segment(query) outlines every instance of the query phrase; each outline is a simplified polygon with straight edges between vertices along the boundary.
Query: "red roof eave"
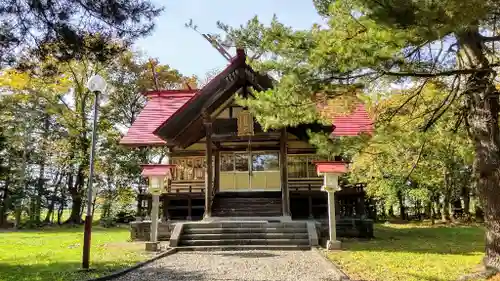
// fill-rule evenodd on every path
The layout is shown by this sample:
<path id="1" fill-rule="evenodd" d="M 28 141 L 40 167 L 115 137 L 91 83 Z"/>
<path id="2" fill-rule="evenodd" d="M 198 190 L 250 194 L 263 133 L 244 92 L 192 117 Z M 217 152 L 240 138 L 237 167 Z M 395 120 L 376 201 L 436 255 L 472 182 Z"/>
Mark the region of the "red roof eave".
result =
<path id="1" fill-rule="evenodd" d="M 145 146 L 163 146 L 169 144 L 162 139 L 154 134 L 154 132 L 163 122 L 169 118 L 176 112 L 189 100 L 195 95 L 196 90 L 167 90 L 165 91 L 152 91 L 144 94 L 148 99 L 146 105 L 128 131 L 124 137 L 120 140 L 120 144 L 123 145 L 136 147 Z"/>
<path id="2" fill-rule="evenodd" d="M 141 164 L 142 170 L 142 171 L 141 175 L 145 177 L 152 176 L 166 176 L 170 174 L 172 169 L 176 167 L 176 165 L 166 164 L 143 164 L 142 166 Z"/>
<path id="3" fill-rule="evenodd" d="M 315 161 L 314 163 L 316 166 L 316 170 L 318 174 L 331 173 L 345 174 L 348 170 L 347 166 L 348 164 L 347 162 L 339 161 Z"/>

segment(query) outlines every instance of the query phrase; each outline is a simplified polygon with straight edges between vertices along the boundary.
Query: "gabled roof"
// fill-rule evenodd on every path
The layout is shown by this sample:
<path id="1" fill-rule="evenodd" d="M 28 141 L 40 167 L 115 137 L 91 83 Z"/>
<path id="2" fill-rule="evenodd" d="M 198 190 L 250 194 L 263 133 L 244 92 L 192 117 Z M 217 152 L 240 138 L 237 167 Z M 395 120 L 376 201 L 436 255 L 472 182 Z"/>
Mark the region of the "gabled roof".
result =
<path id="1" fill-rule="evenodd" d="M 205 135 L 203 123 L 204 118 L 203 114 L 210 114 L 226 101 L 233 96 L 235 92 L 246 84 L 248 78 L 244 70 L 248 68 L 245 62 L 246 56 L 243 50 L 237 50 L 237 56 L 233 58 L 227 67 L 201 89 L 196 94 L 189 102 L 184 105 L 169 118 L 165 120 L 153 133 L 164 139 L 182 147 L 186 147 L 190 144 L 195 142 Z"/>
<path id="2" fill-rule="evenodd" d="M 124 145 L 139 146 L 147 146 L 166 145 L 165 141 L 154 134 L 153 133 L 160 125 L 185 104 L 194 96 L 196 90 L 168 90 L 164 91 L 154 91 L 143 94 L 149 97 L 144 108 L 140 113 L 135 121 L 129 129 L 125 136 L 120 140 L 120 144 Z"/>
<path id="3" fill-rule="evenodd" d="M 171 90 L 150 92 L 146 94 L 149 98 L 145 107 L 120 143 L 125 145 L 138 146 L 171 145 L 180 145 L 185 147 L 192 143 L 197 141 L 205 135 L 202 113 L 210 114 L 234 95 L 235 91 L 244 86 L 251 86 L 259 90 L 267 89 L 272 87 L 272 80 L 268 77 L 254 72 L 245 62 L 246 56 L 242 50 L 238 50 L 237 55 L 224 70 L 200 90 Z M 344 116 L 334 116 L 333 136 L 356 136 L 362 132 L 373 133 L 372 121 L 364 107 L 361 103 L 353 112 Z M 303 134 L 306 129 L 322 130 L 327 129 L 330 133 L 333 128 L 311 124 L 304 124 L 294 128 L 287 128 L 292 133 Z"/>

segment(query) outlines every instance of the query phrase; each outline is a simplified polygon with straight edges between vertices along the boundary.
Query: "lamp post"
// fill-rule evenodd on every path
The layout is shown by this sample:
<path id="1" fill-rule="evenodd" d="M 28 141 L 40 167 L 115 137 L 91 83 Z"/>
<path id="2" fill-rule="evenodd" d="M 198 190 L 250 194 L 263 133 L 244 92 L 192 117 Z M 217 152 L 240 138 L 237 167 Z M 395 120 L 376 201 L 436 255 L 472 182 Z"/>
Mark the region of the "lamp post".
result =
<path id="1" fill-rule="evenodd" d="M 338 181 L 339 176 L 347 172 L 347 163 L 339 161 L 319 161 L 315 162 L 318 175 L 323 175 L 324 179 L 323 185 L 321 190 L 328 193 L 328 206 L 329 228 L 329 238 L 327 242 L 327 250 L 341 250 L 341 242 L 337 240 L 336 231 L 335 197 L 335 192 L 339 190 Z"/>
<path id="2" fill-rule="evenodd" d="M 93 107 L 93 123 L 92 132 L 91 149 L 89 163 L 89 174 L 87 196 L 87 207 L 84 228 L 84 238 L 82 260 L 82 269 L 89 269 L 89 263 L 91 239 L 92 217 L 93 178 L 94 172 L 94 164 L 95 150 L 97 138 L 98 102 L 99 104 L 99 93 L 104 94 L 107 85 L 105 80 L 100 75 L 96 74 L 89 79 L 86 85 L 88 89 L 94 93 L 95 97 Z"/>

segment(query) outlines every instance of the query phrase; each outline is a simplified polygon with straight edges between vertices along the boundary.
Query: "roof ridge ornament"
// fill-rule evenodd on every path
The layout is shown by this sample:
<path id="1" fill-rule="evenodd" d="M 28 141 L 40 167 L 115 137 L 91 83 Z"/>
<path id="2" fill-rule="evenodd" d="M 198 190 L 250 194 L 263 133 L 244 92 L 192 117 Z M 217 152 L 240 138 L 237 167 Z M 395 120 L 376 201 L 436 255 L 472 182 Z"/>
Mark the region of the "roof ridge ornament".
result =
<path id="1" fill-rule="evenodd" d="M 188 23 L 185 23 L 185 27 L 189 28 L 193 30 L 199 34 L 211 44 L 213 48 L 215 48 L 226 60 L 230 62 L 234 59 L 229 53 L 223 45 L 218 41 L 216 37 L 210 34 L 198 32 L 198 26 L 194 24 L 192 19 L 190 19 Z"/>

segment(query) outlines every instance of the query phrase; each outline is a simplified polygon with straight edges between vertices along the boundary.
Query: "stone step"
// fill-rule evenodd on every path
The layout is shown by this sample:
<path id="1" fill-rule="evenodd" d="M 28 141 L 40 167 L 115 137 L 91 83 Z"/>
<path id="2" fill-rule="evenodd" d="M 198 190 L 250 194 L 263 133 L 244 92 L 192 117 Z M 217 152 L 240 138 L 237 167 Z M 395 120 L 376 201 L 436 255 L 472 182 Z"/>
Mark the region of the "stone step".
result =
<path id="1" fill-rule="evenodd" d="M 308 239 L 308 232 L 302 233 L 209 233 L 183 234 L 181 238 L 183 240 L 233 240 L 240 239 L 238 240 L 253 239 Z"/>
<path id="2" fill-rule="evenodd" d="M 282 212 L 278 211 L 244 211 L 218 210 L 212 212 L 212 215 L 218 217 L 230 216 L 233 217 L 265 217 L 280 216 Z"/>
<path id="3" fill-rule="evenodd" d="M 234 204 L 228 204 L 226 205 L 213 205 L 212 208 L 221 209 L 227 209 L 246 210 L 264 209 L 275 210 L 281 210 L 282 206 L 278 204 L 259 205 L 247 204 L 238 205 Z"/>
<path id="4" fill-rule="evenodd" d="M 312 248 L 308 245 L 218 245 L 214 246 L 187 246 L 177 247 L 177 250 L 182 251 L 224 251 L 245 250 L 284 250 L 297 251 L 301 250 L 302 251 L 309 250 Z"/>
<path id="5" fill-rule="evenodd" d="M 219 192 L 216 194 L 216 198 L 268 198 L 266 199 L 275 198 L 280 198 L 283 196 L 282 195 L 281 191 L 274 191 L 259 192 L 255 191 L 243 192 L 239 191 L 241 192 Z"/>
<path id="6" fill-rule="evenodd" d="M 189 228 L 183 229 L 183 234 L 201 234 L 234 233 L 307 233 L 307 227 L 287 228 L 265 227 L 267 228 Z"/>
<path id="7" fill-rule="evenodd" d="M 181 239 L 180 243 L 180 246 L 205 246 L 228 245 L 228 246 L 235 245 L 294 245 L 300 245 L 309 246 L 309 239 L 226 239 L 204 240 L 185 240 Z"/>
<path id="8" fill-rule="evenodd" d="M 263 198 L 253 197 L 249 197 L 225 198 L 219 198 L 217 197 L 213 199 L 219 202 L 233 202 L 237 201 L 254 202 L 258 202 L 256 203 L 263 202 L 280 202 L 282 201 L 281 198 Z"/>
<path id="9" fill-rule="evenodd" d="M 256 202 L 252 201 L 248 200 L 250 201 L 242 201 L 220 202 L 214 201 L 213 205 L 216 206 L 228 206 L 232 207 L 239 206 L 237 207 L 252 206 L 258 207 L 267 206 L 282 206 L 281 202 L 268 202 L 270 201 L 262 202 Z"/>
<path id="10" fill-rule="evenodd" d="M 265 204 L 259 205 L 248 203 L 241 203 L 239 204 L 229 204 L 219 205 L 215 204 L 214 203 L 213 208 L 230 209 L 243 209 L 241 210 L 250 209 L 263 209 L 267 208 L 272 209 L 281 209 L 283 205 L 279 204 Z"/>
<path id="11" fill-rule="evenodd" d="M 185 223 L 183 227 L 184 229 L 197 228 L 307 228 L 306 223 L 302 222 L 211 222 L 207 223 Z"/>

